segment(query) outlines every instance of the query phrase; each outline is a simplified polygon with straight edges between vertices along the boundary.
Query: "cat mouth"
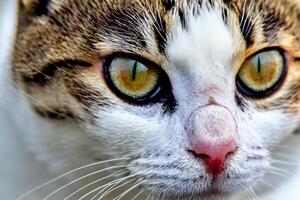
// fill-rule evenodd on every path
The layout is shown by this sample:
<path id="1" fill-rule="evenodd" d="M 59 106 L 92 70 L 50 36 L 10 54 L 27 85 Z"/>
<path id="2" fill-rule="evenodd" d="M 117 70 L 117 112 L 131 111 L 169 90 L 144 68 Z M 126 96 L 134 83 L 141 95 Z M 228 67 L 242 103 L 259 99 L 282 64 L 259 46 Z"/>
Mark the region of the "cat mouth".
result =
<path id="1" fill-rule="evenodd" d="M 166 195 L 165 194 L 165 199 L 168 200 L 178 199 L 179 200 L 197 200 L 201 199 L 210 200 L 224 200 L 230 198 L 233 194 L 234 193 L 226 192 L 222 191 L 218 189 L 209 189 L 209 190 L 202 192 L 186 193 L 182 193 L 174 194 L 170 193 Z"/>
<path id="2" fill-rule="evenodd" d="M 233 177 L 229 177 L 231 176 L 224 174 L 217 178 L 209 178 L 204 176 L 189 180 L 166 180 L 156 181 L 157 184 L 153 184 L 150 188 L 156 188 L 155 194 L 160 197 L 160 191 L 164 191 L 164 196 L 166 200 L 172 200 L 176 199 L 181 200 L 197 200 L 201 199 L 210 200 L 227 200 L 231 197 L 238 194 L 243 192 L 247 186 L 252 185 L 253 181 L 250 174 L 245 174 Z M 145 186 L 147 189 L 150 187 Z"/>
<path id="3" fill-rule="evenodd" d="M 228 199 L 227 197 L 234 195 L 236 191 L 223 189 L 226 187 L 226 183 L 222 180 L 213 179 L 209 182 L 204 183 L 203 180 L 198 180 L 198 182 L 193 181 L 193 183 L 189 182 L 181 183 L 174 185 L 169 185 L 167 186 L 162 183 L 157 185 L 153 185 L 157 190 L 156 194 L 160 197 L 160 191 L 167 191 L 169 192 L 164 192 L 164 196 L 165 196 L 167 200 L 172 199 L 184 200 L 189 199 L 189 200 L 193 199 L 197 200 L 200 199 L 211 200 L 215 200 Z M 236 187 L 235 190 L 239 190 L 237 189 L 243 190 L 240 188 Z"/>

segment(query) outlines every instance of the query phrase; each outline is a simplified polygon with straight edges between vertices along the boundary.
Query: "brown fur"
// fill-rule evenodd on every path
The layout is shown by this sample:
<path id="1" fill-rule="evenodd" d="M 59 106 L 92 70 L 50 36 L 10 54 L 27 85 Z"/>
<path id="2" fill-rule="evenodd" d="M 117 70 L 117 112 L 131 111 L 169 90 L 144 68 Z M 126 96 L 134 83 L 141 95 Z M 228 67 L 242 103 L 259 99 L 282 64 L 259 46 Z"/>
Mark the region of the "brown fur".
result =
<path id="1" fill-rule="evenodd" d="M 114 52 L 128 52 L 140 55 L 161 65 L 167 62 L 164 52 L 164 43 L 174 20 L 180 20 L 185 27 L 184 9 L 189 9 L 182 0 L 149 0 L 145 1 L 129 0 L 66 0 L 59 4 L 50 2 L 47 6 L 41 6 L 37 0 L 24 0 L 20 2 L 18 28 L 13 57 L 13 73 L 16 84 L 36 100 L 29 99 L 37 111 L 44 116 L 54 116 L 53 113 L 68 117 L 90 120 L 92 115 L 90 109 L 91 105 L 106 106 L 113 104 L 105 97 L 111 95 L 105 84 L 98 68 L 99 60 Z M 267 109 L 280 105 L 284 105 L 288 99 L 291 105 L 299 104 L 300 94 L 299 86 L 300 76 L 299 66 L 300 52 L 300 9 L 297 1 L 275 0 L 255 0 L 257 10 L 252 10 L 249 16 L 257 14 L 263 9 L 258 23 L 254 25 L 249 38 L 246 38 L 247 48 L 243 54 L 247 55 L 262 48 L 270 46 L 279 46 L 289 51 L 289 70 L 288 77 L 283 87 L 272 96 L 265 99 L 253 102 L 260 108 Z M 223 5 L 228 11 L 236 14 L 237 18 L 241 18 L 244 4 L 243 0 L 226 0 L 204 1 L 199 1 L 199 6 L 206 4 L 217 6 Z M 153 32 L 153 40 L 158 45 L 153 49 L 148 48 L 144 37 L 135 27 L 144 26 Z M 285 110 L 290 113 L 299 113 L 299 108 L 286 105 Z M 111 43 L 106 40 L 115 37 L 120 43 L 111 48 Z M 124 37 L 129 35 L 134 38 L 128 41 Z M 131 15 L 139 17 L 140 21 L 130 17 Z M 187 0 L 188 4 L 193 4 L 197 2 Z M 151 15 L 153 21 L 148 21 Z"/>

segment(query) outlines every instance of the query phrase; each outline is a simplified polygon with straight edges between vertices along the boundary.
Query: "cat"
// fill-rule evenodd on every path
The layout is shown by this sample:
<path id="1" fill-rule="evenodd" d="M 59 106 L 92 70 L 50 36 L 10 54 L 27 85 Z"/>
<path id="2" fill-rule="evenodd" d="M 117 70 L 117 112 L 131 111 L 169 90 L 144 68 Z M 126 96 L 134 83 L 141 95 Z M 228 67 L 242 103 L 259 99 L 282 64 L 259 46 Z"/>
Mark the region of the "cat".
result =
<path id="1" fill-rule="evenodd" d="M 300 154 L 299 118 L 300 76 L 300 3 L 296 0 L 70 0 L 20 0 L 16 2 L 7 0 L 1 3 L 1 20 L 4 28 L 1 40 L 0 106 L 1 110 L 0 118 L 2 139 L 0 186 L 0 199 L 132 199 L 175 199 L 182 200 L 189 199 L 228 200 L 260 199 L 264 200 L 297 199 L 300 182 L 300 162 L 296 159 Z M 17 20 L 13 23 L 14 13 Z"/>

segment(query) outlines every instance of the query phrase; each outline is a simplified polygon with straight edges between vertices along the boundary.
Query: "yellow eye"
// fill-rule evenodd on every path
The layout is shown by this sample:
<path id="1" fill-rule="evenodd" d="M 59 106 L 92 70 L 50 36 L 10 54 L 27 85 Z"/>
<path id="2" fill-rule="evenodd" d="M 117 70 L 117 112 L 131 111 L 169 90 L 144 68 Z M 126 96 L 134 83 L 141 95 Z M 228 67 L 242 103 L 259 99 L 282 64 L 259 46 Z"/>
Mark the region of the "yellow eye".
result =
<path id="1" fill-rule="evenodd" d="M 132 100 L 138 101 L 142 101 L 151 98 L 157 94 L 160 90 L 159 83 L 159 73 L 157 69 L 149 62 L 141 62 L 141 61 L 124 57 L 114 57 L 107 62 L 105 68 L 105 74 L 108 82 L 117 93 L 123 97 Z"/>
<path id="2" fill-rule="evenodd" d="M 280 87 L 284 80 L 287 72 L 286 65 L 285 54 L 278 50 L 266 50 L 258 53 L 252 56 L 245 61 L 241 67 L 238 73 L 237 80 L 237 87 L 240 92 L 244 95 L 255 98 L 262 98 L 268 96 L 274 92 Z"/>

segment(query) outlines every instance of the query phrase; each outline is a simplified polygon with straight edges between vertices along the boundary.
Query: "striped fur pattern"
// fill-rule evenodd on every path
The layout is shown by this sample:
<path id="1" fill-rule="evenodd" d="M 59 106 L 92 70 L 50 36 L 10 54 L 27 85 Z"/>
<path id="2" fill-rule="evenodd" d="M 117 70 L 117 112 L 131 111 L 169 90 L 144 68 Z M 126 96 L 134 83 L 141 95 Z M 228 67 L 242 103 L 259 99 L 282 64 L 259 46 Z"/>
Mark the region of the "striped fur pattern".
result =
<path id="1" fill-rule="evenodd" d="M 20 0 L 17 32 L 14 47 L 12 63 L 13 80 L 19 90 L 31 97 L 27 99 L 36 117 L 50 124 L 73 122 L 82 130 L 83 137 L 88 138 L 83 145 L 87 151 L 91 152 L 91 160 L 120 157 L 126 155 L 130 158 L 125 169 L 130 173 L 137 174 L 138 180 L 145 180 L 139 185 L 147 192 L 152 190 L 157 197 L 163 194 L 165 199 L 197 199 L 201 197 L 215 199 L 227 199 L 251 186 L 260 188 L 259 180 L 267 177 L 272 155 L 272 148 L 284 138 L 297 130 L 300 116 L 300 4 L 295 0 L 131 0 Z M 186 151 L 189 145 L 189 139 L 185 127 L 185 123 L 192 111 L 208 102 L 215 102 L 229 108 L 234 115 L 238 128 L 236 136 L 238 143 L 238 151 L 228 163 L 224 175 L 216 183 L 205 171 L 204 166 L 192 160 Z M 137 55 L 157 64 L 166 72 L 172 87 L 173 102 L 160 102 L 143 106 L 134 105 L 119 98 L 109 88 L 105 82 L 103 75 L 102 65 L 105 58 L 114 53 L 125 53 Z M 278 47 L 286 51 L 288 67 L 288 73 L 284 83 L 279 90 L 270 96 L 258 100 L 245 97 L 236 90 L 235 79 L 240 66 L 246 57 L 264 48 Z M 68 158 L 60 158 L 50 162 L 69 162 Z M 49 136 L 47 143 L 57 143 L 54 136 Z M 72 138 L 72 131 L 68 131 L 64 136 Z M 76 151 L 83 146 L 72 146 Z M 41 156 L 47 161 L 48 156 Z"/>

